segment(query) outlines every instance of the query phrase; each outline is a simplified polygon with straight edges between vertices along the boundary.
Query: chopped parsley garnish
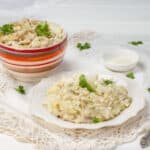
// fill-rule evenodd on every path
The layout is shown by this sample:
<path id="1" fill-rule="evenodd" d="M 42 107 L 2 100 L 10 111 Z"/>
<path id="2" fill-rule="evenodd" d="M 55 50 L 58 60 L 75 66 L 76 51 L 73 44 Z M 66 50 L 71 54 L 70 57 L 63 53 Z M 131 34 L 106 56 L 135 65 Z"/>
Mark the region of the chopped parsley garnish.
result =
<path id="1" fill-rule="evenodd" d="M 95 92 L 97 91 L 93 88 L 95 87 L 91 87 L 93 86 L 89 84 L 87 80 L 85 75 L 83 73 L 81 76 L 80 74 L 79 81 L 79 86 L 83 88 L 88 88 L 86 89 L 90 92 Z"/>
<path id="2" fill-rule="evenodd" d="M 103 83 L 106 85 L 113 84 L 113 81 L 111 80 L 103 80 Z"/>
<path id="3" fill-rule="evenodd" d="M 150 94 L 150 88 L 149 88 L 147 90 Z"/>
<path id="4" fill-rule="evenodd" d="M 92 121 L 94 123 L 98 123 L 103 121 L 104 120 L 100 117 L 94 117 Z"/>
<path id="5" fill-rule="evenodd" d="M 126 77 L 133 79 L 135 78 L 135 77 L 133 72 L 131 72 L 127 74 Z"/>
<path id="6" fill-rule="evenodd" d="M 43 36 L 50 37 L 51 35 L 51 31 L 50 33 L 48 23 L 44 22 L 46 23 L 39 24 L 36 26 L 35 31 L 38 37 L 39 36 Z"/>
<path id="7" fill-rule="evenodd" d="M 25 94 L 25 90 L 23 86 L 21 85 L 20 85 L 16 88 L 15 89 L 16 91 L 21 94 Z"/>
<path id="8" fill-rule="evenodd" d="M 91 47 L 90 43 L 86 42 L 84 44 L 80 43 L 77 43 L 77 48 L 81 49 L 80 50 L 80 51 L 91 48 Z"/>
<path id="9" fill-rule="evenodd" d="M 137 46 L 143 44 L 143 42 L 141 41 L 132 41 L 127 43 Z"/>
<path id="10" fill-rule="evenodd" d="M 7 35 L 14 32 L 13 25 L 14 24 L 6 24 L 0 27 L 0 33 L 5 34 L 3 35 Z"/>

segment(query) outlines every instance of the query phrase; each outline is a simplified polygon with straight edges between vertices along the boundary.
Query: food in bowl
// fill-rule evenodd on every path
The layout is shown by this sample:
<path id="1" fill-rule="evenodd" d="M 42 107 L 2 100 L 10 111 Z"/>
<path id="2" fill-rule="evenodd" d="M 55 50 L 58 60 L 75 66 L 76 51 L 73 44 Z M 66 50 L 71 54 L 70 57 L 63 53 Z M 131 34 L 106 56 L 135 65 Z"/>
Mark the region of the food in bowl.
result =
<path id="1" fill-rule="evenodd" d="M 29 19 L 23 19 L 25 20 L 18 21 L 10 24 L 6 24 L 0 27 L 0 43 L 4 44 L 11 47 L 18 48 L 42 48 L 51 46 L 56 44 L 60 42 L 65 37 L 65 33 L 62 27 L 53 23 L 50 23 L 46 21 L 42 21 Z"/>
<path id="2" fill-rule="evenodd" d="M 67 44 L 67 35 L 63 28 L 59 25 L 45 21 L 34 20 L 30 19 L 26 19 L 20 21 L 9 24 L 6 24 L 0 27 L 0 58 L 3 64 L 3 65 L 10 74 L 15 78 L 21 81 L 30 82 L 38 81 L 43 77 L 47 76 L 51 70 L 57 67 L 63 60 L 64 55 Z"/>
<path id="3" fill-rule="evenodd" d="M 75 123 L 98 123 L 104 121 L 110 120 L 114 118 L 131 105 L 132 101 L 132 99 L 128 94 L 128 90 L 122 85 L 117 84 L 115 81 L 102 78 L 101 77 L 100 75 L 90 76 L 82 74 L 79 74 L 72 77 L 62 79 L 54 84 L 53 86 L 48 89 L 48 96 L 46 101 L 44 102 L 43 107 L 47 110 L 52 114 L 59 118 L 63 119 L 63 120 Z"/>

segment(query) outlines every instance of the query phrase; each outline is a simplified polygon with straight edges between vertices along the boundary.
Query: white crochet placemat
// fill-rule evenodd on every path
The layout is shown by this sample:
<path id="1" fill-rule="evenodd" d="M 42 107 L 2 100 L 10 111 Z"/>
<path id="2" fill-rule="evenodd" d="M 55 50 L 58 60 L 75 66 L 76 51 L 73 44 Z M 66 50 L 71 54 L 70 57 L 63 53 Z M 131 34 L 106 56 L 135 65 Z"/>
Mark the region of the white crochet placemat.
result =
<path id="1" fill-rule="evenodd" d="M 63 129 L 49 124 L 37 118 L 31 118 L 29 114 L 25 114 L 16 109 L 13 109 L 7 105 L 5 103 L 9 90 L 13 89 L 21 82 L 18 82 L 5 73 L 1 67 L 0 70 L 0 127 L 0 133 L 3 133 L 12 136 L 18 140 L 23 142 L 27 142 L 33 144 L 35 150 L 79 150 L 77 149 L 86 150 L 107 150 L 114 149 L 118 144 L 122 144 L 126 142 L 129 142 L 133 140 L 142 133 L 149 129 L 150 129 L 150 106 L 148 102 L 144 110 L 138 113 L 136 117 L 132 118 L 123 124 L 119 126 L 111 127 L 104 128 L 96 130 L 82 130 L 84 129 L 77 130 Z M 82 32 L 84 33 L 79 33 L 72 36 L 70 42 L 70 50 L 72 46 L 73 47 L 76 42 L 81 41 L 90 41 L 93 46 L 97 44 L 98 35 L 92 32 Z M 93 49 L 93 55 L 89 51 L 81 53 L 72 54 L 78 56 L 78 58 L 82 58 L 86 56 L 86 59 L 91 59 L 91 62 L 95 63 L 100 59 L 91 57 L 94 56 L 94 52 L 96 55 L 96 46 Z M 143 84 L 143 88 L 146 88 L 146 85 Z M 62 68 L 68 70 L 70 68 Z M 138 71 L 141 69 L 139 68 L 136 70 Z M 147 60 L 143 57 L 144 61 Z M 147 99 L 149 96 L 147 93 Z M 12 98 L 12 104 L 13 102 L 13 96 Z M 72 50 L 73 52 L 76 50 Z M 70 55 L 68 51 L 68 55 Z M 59 71 L 61 71 L 61 67 Z"/>

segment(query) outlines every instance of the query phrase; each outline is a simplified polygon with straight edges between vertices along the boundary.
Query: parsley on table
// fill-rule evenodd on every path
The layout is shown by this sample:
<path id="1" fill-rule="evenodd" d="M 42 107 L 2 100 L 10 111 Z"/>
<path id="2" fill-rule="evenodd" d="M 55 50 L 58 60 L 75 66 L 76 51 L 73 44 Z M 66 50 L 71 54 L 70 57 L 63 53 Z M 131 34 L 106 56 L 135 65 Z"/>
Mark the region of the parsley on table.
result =
<path id="1" fill-rule="evenodd" d="M 44 22 L 46 23 L 39 24 L 36 26 L 35 31 L 38 37 L 39 36 L 43 36 L 50 37 L 51 35 L 51 31 L 50 33 L 48 23 Z"/>
<path id="2" fill-rule="evenodd" d="M 80 50 L 80 51 L 91 48 L 91 47 L 90 43 L 86 42 L 84 44 L 80 43 L 77 43 L 77 48 L 81 49 Z"/>
<path id="3" fill-rule="evenodd" d="M 141 41 L 130 41 L 132 42 L 127 42 L 130 44 L 136 46 L 143 44 L 143 42 Z"/>
<path id="4" fill-rule="evenodd" d="M 113 84 L 113 81 L 111 80 L 103 80 L 103 83 L 106 85 Z"/>
<path id="5" fill-rule="evenodd" d="M 88 88 L 86 89 L 90 92 L 96 92 L 96 89 L 95 91 L 94 87 L 91 86 L 88 82 L 85 75 L 83 73 L 81 76 L 80 74 L 79 81 L 79 86 L 83 88 Z"/>
<path id="6" fill-rule="evenodd" d="M 104 120 L 100 117 L 94 117 L 92 121 L 94 123 L 98 123 L 103 121 Z"/>
<path id="7" fill-rule="evenodd" d="M 0 33 L 5 34 L 3 35 L 7 35 L 14 32 L 13 25 L 14 24 L 6 24 L 0 27 Z"/>
<path id="8" fill-rule="evenodd" d="M 127 74 L 126 77 L 133 79 L 135 78 L 135 77 L 133 72 L 131 72 Z"/>
<path id="9" fill-rule="evenodd" d="M 25 90 L 23 86 L 21 85 L 20 85 L 16 88 L 15 89 L 16 91 L 21 94 L 25 94 Z"/>
<path id="10" fill-rule="evenodd" d="M 150 94 L 150 88 L 149 88 L 147 90 Z"/>

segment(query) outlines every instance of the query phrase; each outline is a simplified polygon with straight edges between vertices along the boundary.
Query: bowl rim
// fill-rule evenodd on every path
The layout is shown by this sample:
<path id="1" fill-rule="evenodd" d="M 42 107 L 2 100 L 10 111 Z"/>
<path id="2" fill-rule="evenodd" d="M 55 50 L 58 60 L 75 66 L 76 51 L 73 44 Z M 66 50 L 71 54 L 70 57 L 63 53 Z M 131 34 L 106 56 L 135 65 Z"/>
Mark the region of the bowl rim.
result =
<path id="1" fill-rule="evenodd" d="M 37 53 L 50 51 L 62 45 L 67 41 L 68 37 L 67 31 L 66 33 L 64 30 L 65 35 L 63 39 L 59 42 L 50 46 L 42 48 L 16 48 L 9 46 L 5 44 L 0 43 L 0 48 L 1 48 L 6 51 L 12 52 L 25 53 L 23 54 Z"/>

